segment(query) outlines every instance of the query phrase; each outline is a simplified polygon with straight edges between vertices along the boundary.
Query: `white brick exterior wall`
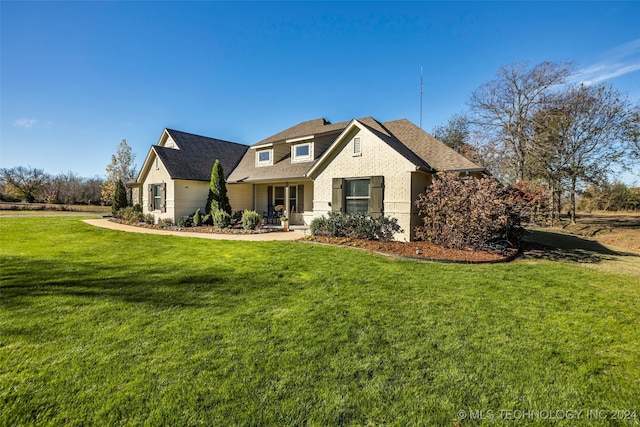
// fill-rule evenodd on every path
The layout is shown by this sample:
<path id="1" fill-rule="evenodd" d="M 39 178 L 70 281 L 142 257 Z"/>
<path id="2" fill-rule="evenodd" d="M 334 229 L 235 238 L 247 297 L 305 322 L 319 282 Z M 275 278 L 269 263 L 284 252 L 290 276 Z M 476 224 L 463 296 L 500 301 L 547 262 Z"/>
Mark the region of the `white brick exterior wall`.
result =
<path id="1" fill-rule="evenodd" d="M 170 218 L 175 221 L 174 184 L 162 162 L 157 159 L 154 152 L 149 170 L 144 180 L 140 189 L 142 196 L 142 201 L 143 213 L 149 213 L 153 214 L 157 221 L 158 218 Z M 149 211 L 149 196 L 148 185 L 153 184 L 160 184 L 162 183 L 166 183 L 166 212 L 162 213 L 158 210 L 153 211 Z"/>
<path id="2" fill-rule="evenodd" d="M 397 218 L 400 225 L 405 232 L 395 235 L 396 240 L 410 240 L 411 231 L 412 193 L 412 173 L 415 173 L 415 166 L 396 151 L 368 130 L 363 129 L 346 136 L 340 146 L 332 154 L 331 158 L 325 160 L 324 166 L 317 173 L 314 183 L 314 189 L 313 210 L 314 216 L 321 216 L 331 211 L 332 189 L 332 178 L 351 178 L 377 176 L 384 175 L 384 215 Z M 353 155 L 353 137 L 359 137 L 361 145 L 361 156 Z"/>

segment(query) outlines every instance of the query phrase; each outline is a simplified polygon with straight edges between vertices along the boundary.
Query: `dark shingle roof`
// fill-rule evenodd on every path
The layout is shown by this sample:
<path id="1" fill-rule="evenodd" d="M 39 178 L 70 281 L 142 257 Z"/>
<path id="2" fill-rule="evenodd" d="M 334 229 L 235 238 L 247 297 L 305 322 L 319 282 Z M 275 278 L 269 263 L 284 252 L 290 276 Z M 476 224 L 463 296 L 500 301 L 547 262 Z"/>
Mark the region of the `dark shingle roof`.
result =
<path id="1" fill-rule="evenodd" d="M 172 179 L 179 179 L 203 181 L 210 181 L 211 171 L 215 160 L 219 158 L 227 179 L 249 147 L 246 145 L 188 133 L 175 130 L 167 129 L 167 131 L 179 149 L 157 146 L 153 147 Z"/>
<path id="2" fill-rule="evenodd" d="M 381 123 L 371 117 L 367 117 L 356 120 L 420 169 L 431 172 L 442 171 L 480 171 L 484 169 L 439 141 L 435 138 L 409 121 L 405 119 Z M 317 153 L 315 162 L 292 163 L 289 154 L 270 166 L 260 167 L 255 166 L 255 150 L 248 150 L 228 180 L 232 182 L 303 178 L 320 159 L 323 153 Z M 286 140 L 304 136 L 328 134 L 342 132 L 352 121 L 348 121 L 332 124 L 324 119 L 317 119 L 304 122 L 278 133 L 255 144 L 253 146 L 282 143 Z"/>
<path id="3" fill-rule="evenodd" d="M 314 162 L 296 163 L 292 163 L 290 154 L 286 156 L 281 160 L 270 166 L 259 167 L 255 165 L 255 150 L 249 150 L 244 156 L 236 168 L 228 178 L 228 182 L 235 182 L 283 179 L 303 178 Z"/>
<path id="4" fill-rule="evenodd" d="M 406 119 L 402 119 L 383 123 L 384 127 L 390 131 L 402 144 L 428 167 L 437 171 L 481 171 L 485 169 L 477 165 L 465 157 L 449 147 Z M 414 162 L 417 166 L 421 166 L 420 163 L 405 155 L 410 160 Z"/>
<path id="5" fill-rule="evenodd" d="M 288 179 L 305 177 L 305 175 L 322 153 L 317 154 L 315 162 L 292 163 L 290 154 L 276 160 L 274 164 L 270 166 L 258 167 L 255 163 L 255 150 L 249 149 L 229 178 L 229 182 L 254 181 L 276 179 Z M 349 125 L 350 121 L 333 124 L 322 118 L 301 123 L 269 137 L 253 145 L 258 146 L 273 143 L 283 142 L 289 139 L 313 135 L 317 136 L 325 134 L 336 133 L 336 136 Z"/>
<path id="6" fill-rule="evenodd" d="M 289 139 L 332 132 L 341 132 L 350 123 L 349 121 L 333 124 L 323 118 L 320 118 L 300 123 L 294 126 L 267 138 L 253 145 L 255 146 L 282 141 Z"/>

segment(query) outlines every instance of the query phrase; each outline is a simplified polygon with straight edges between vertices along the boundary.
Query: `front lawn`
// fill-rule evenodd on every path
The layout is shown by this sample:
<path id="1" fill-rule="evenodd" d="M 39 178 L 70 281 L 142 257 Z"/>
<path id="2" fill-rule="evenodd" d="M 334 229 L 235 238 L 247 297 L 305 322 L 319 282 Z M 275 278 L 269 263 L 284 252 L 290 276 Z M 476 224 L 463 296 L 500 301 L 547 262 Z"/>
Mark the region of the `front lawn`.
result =
<path id="1" fill-rule="evenodd" d="M 467 419 L 470 411 L 489 411 L 498 419 L 501 410 L 559 411 L 618 410 L 640 411 L 640 288 L 637 277 L 599 272 L 574 264 L 539 260 L 497 265 L 456 265 L 398 261 L 361 251 L 293 242 L 236 242 L 128 233 L 91 227 L 75 217 L 51 218 L 0 218 L 0 425 L 46 424 L 51 425 L 401 425 L 450 426 L 467 414 L 461 425 L 479 425 L 481 421 Z M 639 425 L 637 418 L 618 424 L 609 418 L 589 421 L 589 425 Z M 517 424 L 549 424 L 533 415 Z"/>

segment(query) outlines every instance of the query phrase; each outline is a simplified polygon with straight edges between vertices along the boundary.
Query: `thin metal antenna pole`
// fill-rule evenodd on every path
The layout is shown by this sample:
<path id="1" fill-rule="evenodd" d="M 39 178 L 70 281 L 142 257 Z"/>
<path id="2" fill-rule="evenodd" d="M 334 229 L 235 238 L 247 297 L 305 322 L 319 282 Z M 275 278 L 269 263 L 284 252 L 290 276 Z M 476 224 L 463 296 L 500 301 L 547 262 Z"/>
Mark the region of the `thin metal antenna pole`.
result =
<path id="1" fill-rule="evenodd" d="M 422 130 L 423 110 L 423 69 L 421 65 L 420 72 L 420 127 Z"/>

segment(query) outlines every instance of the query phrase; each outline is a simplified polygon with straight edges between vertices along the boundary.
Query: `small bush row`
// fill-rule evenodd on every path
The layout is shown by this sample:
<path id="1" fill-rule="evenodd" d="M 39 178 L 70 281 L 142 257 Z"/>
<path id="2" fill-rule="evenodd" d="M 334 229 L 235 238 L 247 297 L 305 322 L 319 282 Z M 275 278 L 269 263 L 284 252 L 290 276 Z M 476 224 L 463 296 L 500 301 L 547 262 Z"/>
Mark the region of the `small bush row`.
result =
<path id="1" fill-rule="evenodd" d="M 262 218 L 260 214 L 252 210 L 236 211 L 233 215 L 229 215 L 226 211 L 219 209 L 213 210 L 211 214 L 203 215 L 199 208 L 194 214 L 182 217 L 178 219 L 178 227 L 191 227 L 205 225 L 211 225 L 221 229 L 229 228 L 233 224 L 241 223 L 244 230 L 255 230 L 262 222 Z"/>
<path id="2" fill-rule="evenodd" d="M 332 212 L 326 217 L 322 216 L 313 220 L 310 225 L 310 230 L 313 235 L 318 236 L 341 237 L 355 238 L 373 240 L 392 240 L 395 233 L 403 233 L 402 229 L 398 224 L 396 218 L 386 217 L 383 216 L 375 218 L 358 214 L 336 213 Z"/>
<path id="3" fill-rule="evenodd" d="M 121 208 L 116 212 L 115 217 L 125 223 L 130 224 L 134 224 L 142 222 L 152 225 L 155 224 L 155 219 L 153 215 L 149 213 L 145 215 L 142 212 L 142 207 L 138 204 L 136 206 L 130 207 Z"/>

